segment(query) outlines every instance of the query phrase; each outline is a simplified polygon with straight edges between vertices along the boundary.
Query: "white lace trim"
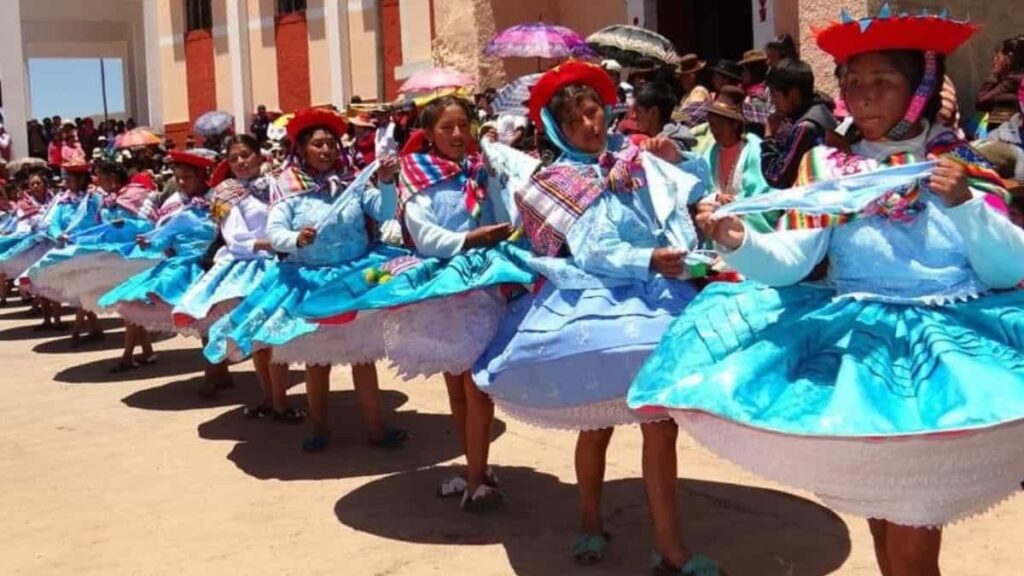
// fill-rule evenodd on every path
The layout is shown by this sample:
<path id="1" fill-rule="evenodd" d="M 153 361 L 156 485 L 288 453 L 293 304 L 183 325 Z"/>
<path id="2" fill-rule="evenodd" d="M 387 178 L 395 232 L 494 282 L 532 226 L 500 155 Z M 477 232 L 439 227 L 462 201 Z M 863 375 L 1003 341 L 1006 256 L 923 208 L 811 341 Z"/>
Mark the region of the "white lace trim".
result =
<path id="1" fill-rule="evenodd" d="M 883 439 L 866 439 L 786 435 L 753 428 L 706 414 L 686 411 L 671 411 L 672 416 L 694 439 L 715 453 L 764 478 L 816 493 L 833 510 L 862 517 L 884 519 L 901 525 L 938 527 L 978 515 L 1019 492 L 1024 473 L 1024 421 L 977 431 L 952 434 Z"/>
<path id="2" fill-rule="evenodd" d="M 339 366 L 344 365 L 372 363 L 386 356 L 380 314 L 359 315 L 353 322 L 342 326 L 322 326 L 314 333 L 297 339 L 282 346 L 273 347 L 274 360 L 278 363 L 316 365 L 324 366 L 333 365 Z M 265 343 L 254 342 L 253 352 L 267 347 Z"/>
<path id="3" fill-rule="evenodd" d="M 204 318 L 194 320 L 186 326 L 175 326 L 173 331 L 184 336 L 200 339 L 206 336 L 213 325 L 224 316 L 230 314 L 234 309 L 241 302 L 241 298 L 237 298 L 220 302 L 211 307 Z"/>
<path id="4" fill-rule="evenodd" d="M 479 291 L 425 302 L 382 314 L 383 336 L 387 355 L 399 376 L 405 380 L 442 373 L 459 374 L 469 370 L 473 364 L 484 352 L 497 331 L 506 309 L 505 301 L 490 291 Z"/>
<path id="5" fill-rule="evenodd" d="M 96 308 L 94 301 L 104 294 L 135 275 L 153 267 L 158 262 L 154 260 L 128 260 L 112 254 L 102 253 L 85 255 L 41 270 L 29 275 L 30 279 L 34 285 L 54 290 L 70 298 L 77 298 L 83 301 L 93 301 L 91 305 Z"/>
<path id="6" fill-rule="evenodd" d="M 670 417 L 666 412 L 649 415 L 640 414 L 628 408 L 625 398 L 587 405 L 562 408 L 540 408 L 517 405 L 492 397 L 495 404 L 506 414 L 514 419 L 533 426 L 565 430 L 589 431 L 624 425 L 640 424 L 669 419 Z"/>
<path id="7" fill-rule="evenodd" d="M 45 286 L 41 286 L 30 283 L 23 283 L 19 285 L 19 290 L 25 293 L 41 297 L 51 301 L 66 303 L 71 306 L 76 308 L 80 306 L 80 301 L 76 298 L 72 298 L 63 293 Z"/>
<path id="8" fill-rule="evenodd" d="M 152 332 L 174 332 L 174 328 L 171 313 L 172 309 L 167 303 L 158 300 L 154 303 L 130 302 L 116 305 L 115 310 L 126 322 L 140 326 Z"/>

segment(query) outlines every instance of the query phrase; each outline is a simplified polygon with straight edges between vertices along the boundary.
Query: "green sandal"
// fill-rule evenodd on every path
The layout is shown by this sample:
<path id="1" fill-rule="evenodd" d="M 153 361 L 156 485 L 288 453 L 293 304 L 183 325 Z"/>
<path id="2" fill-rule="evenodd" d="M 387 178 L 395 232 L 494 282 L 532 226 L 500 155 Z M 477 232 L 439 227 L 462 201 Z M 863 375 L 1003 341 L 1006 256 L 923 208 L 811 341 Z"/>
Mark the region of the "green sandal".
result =
<path id="1" fill-rule="evenodd" d="M 608 549 L 611 537 L 610 533 L 604 532 L 600 535 L 582 534 L 577 538 L 572 547 L 572 555 L 576 562 L 585 565 L 593 565 L 601 562 L 604 558 Z"/>
<path id="2" fill-rule="evenodd" d="M 675 568 L 666 564 L 664 559 L 659 554 L 655 553 L 653 557 L 653 573 L 661 575 L 704 576 L 727 576 L 718 563 L 705 556 L 698 554 L 693 554 L 688 562 L 681 568 Z"/>

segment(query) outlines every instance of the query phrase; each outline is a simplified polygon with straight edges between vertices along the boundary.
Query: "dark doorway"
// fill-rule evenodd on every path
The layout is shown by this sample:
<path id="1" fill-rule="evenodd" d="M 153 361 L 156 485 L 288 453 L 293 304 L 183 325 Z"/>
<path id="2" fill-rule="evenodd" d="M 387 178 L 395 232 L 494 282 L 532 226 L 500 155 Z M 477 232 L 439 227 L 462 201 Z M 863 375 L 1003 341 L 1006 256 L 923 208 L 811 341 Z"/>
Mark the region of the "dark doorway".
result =
<path id="1" fill-rule="evenodd" d="M 672 41 L 680 54 L 694 53 L 711 63 L 723 58 L 738 60 L 745 51 L 753 48 L 753 6 L 749 0 L 716 0 L 712 2 L 704 0 L 657 0 L 657 16 L 658 32 Z"/>

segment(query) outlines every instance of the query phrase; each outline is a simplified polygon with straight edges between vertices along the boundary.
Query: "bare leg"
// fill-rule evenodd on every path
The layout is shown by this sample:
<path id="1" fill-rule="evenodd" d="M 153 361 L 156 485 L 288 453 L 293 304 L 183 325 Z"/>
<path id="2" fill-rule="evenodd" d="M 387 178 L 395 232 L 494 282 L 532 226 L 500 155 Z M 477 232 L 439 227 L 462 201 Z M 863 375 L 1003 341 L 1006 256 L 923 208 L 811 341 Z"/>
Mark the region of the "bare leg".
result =
<path id="1" fill-rule="evenodd" d="M 888 559 L 888 565 L 891 571 L 891 576 L 941 576 L 939 565 L 942 531 L 933 529 L 911 527 L 888 523 L 886 530 L 886 544 Z"/>
<path id="2" fill-rule="evenodd" d="M 313 428 L 314 434 L 318 436 L 326 436 L 330 433 L 327 421 L 331 366 L 324 366 L 308 365 L 306 369 L 306 381 L 309 415 Z"/>
<path id="3" fill-rule="evenodd" d="M 466 445 L 468 494 L 474 494 L 478 488 L 486 482 L 489 459 L 489 452 L 494 416 L 494 405 L 490 397 L 478 389 L 468 371 L 463 374 L 465 395 L 467 402 L 466 425 Z"/>
<path id="4" fill-rule="evenodd" d="M 204 371 L 206 391 L 214 391 L 219 389 L 232 387 L 232 379 L 228 362 L 225 361 L 217 364 L 205 363 Z M 208 339 L 204 337 L 202 341 L 204 348 L 208 343 Z"/>
<path id="5" fill-rule="evenodd" d="M 643 444 L 643 459 L 642 466 L 650 513 L 655 533 L 655 549 L 665 561 L 675 567 L 680 568 L 689 560 L 690 553 L 683 545 L 678 515 L 677 494 L 677 468 L 676 443 L 678 428 L 673 420 L 642 424 Z"/>
<path id="6" fill-rule="evenodd" d="M 85 321 L 85 311 L 81 308 L 76 308 L 75 313 L 75 317 L 72 329 L 72 340 L 77 340 L 84 327 Z"/>
<path id="7" fill-rule="evenodd" d="M 138 342 L 141 346 L 142 354 L 143 358 L 148 358 L 154 356 L 154 351 L 152 345 L 152 339 L 150 334 L 147 329 L 140 326 L 137 328 Z"/>
<path id="8" fill-rule="evenodd" d="M 89 334 L 98 336 L 103 335 L 103 330 L 99 322 L 98 318 L 96 314 L 92 312 L 85 312 L 85 317 L 87 322 L 89 326 Z"/>
<path id="9" fill-rule="evenodd" d="M 9 284 L 5 275 L 0 274 L 0 307 L 6 306 L 9 292 Z"/>
<path id="10" fill-rule="evenodd" d="M 615 428 L 607 428 L 594 431 L 581 431 L 578 436 L 575 453 L 575 464 L 581 508 L 581 532 L 588 535 L 599 536 L 605 533 L 601 513 L 601 504 L 606 464 L 606 453 Z"/>
<path id="11" fill-rule="evenodd" d="M 40 309 L 43 320 L 41 327 L 48 327 L 52 325 L 51 318 L 50 305 L 48 300 L 38 297 L 34 299 L 37 302 Z"/>
<path id="12" fill-rule="evenodd" d="M 463 453 L 466 453 L 468 444 L 466 434 L 467 403 L 464 376 L 463 374 L 455 375 L 444 373 L 444 378 L 448 392 L 449 401 L 454 430 Z"/>
<path id="13" fill-rule="evenodd" d="M 61 317 L 62 307 L 60 302 L 49 301 L 50 313 L 53 318 L 53 322 L 55 327 L 59 328 L 63 326 L 63 323 Z"/>
<path id="14" fill-rule="evenodd" d="M 380 403 L 379 384 L 375 364 L 370 363 L 366 364 L 352 364 L 353 381 L 361 411 L 361 415 L 371 439 L 380 439 L 384 437 L 386 431 L 383 421 Z"/>
<path id="15" fill-rule="evenodd" d="M 887 534 L 888 522 L 882 520 L 868 519 L 869 528 L 874 542 L 875 553 L 881 576 L 894 576 L 889 564 L 887 542 Z"/>
<path id="16" fill-rule="evenodd" d="M 121 361 L 122 365 L 127 366 L 131 365 L 134 361 L 133 352 L 139 338 L 139 332 L 140 328 L 131 323 L 125 322 L 124 343 L 124 347 Z"/>
<path id="17" fill-rule="evenodd" d="M 272 402 L 274 410 L 279 413 L 286 411 L 290 408 L 288 404 L 287 393 L 290 383 L 290 373 L 288 364 L 276 364 L 272 362 L 272 357 L 271 355 L 269 370 L 271 388 Z"/>
<path id="18" fill-rule="evenodd" d="M 273 385 L 271 379 L 271 348 L 264 348 L 253 353 L 253 362 L 262 394 L 261 404 L 266 407 L 270 408 L 274 406 L 273 389 Z"/>

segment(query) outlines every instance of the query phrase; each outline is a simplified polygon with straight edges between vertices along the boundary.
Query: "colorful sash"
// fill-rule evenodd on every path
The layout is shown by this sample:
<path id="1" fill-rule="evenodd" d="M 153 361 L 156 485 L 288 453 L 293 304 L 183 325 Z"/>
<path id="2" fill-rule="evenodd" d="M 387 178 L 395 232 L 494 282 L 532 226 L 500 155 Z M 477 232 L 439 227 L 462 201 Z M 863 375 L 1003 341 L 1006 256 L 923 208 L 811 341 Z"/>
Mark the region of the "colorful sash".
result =
<path id="1" fill-rule="evenodd" d="M 482 215 L 482 206 L 486 196 L 487 172 L 479 154 L 469 154 L 460 163 L 429 153 L 413 153 L 404 155 L 401 160 L 401 171 L 398 186 L 401 206 L 405 204 L 415 195 L 439 184 L 454 180 L 462 186 L 467 212 L 478 222 Z"/>
<path id="2" fill-rule="evenodd" d="M 39 214 L 51 203 L 53 198 L 52 194 L 48 191 L 46 194 L 44 202 L 38 202 L 30 193 L 25 192 L 17 204 L 19 219 L 29 219 Z"/>
<path id="3" fill-rule="evenodd" d="M 152 209 L 150 198 L 155 193 L 143 185 L 136 183 L 130 183 L 121 189 L 119 192 L 107 194 L 104 198 L 104 207 L 109 208 L 116 206 L 121 208 L 136 216 L 150 220 L 156 219 Z"/>

